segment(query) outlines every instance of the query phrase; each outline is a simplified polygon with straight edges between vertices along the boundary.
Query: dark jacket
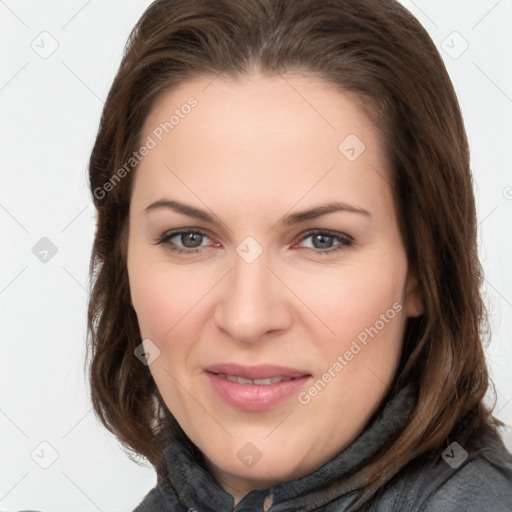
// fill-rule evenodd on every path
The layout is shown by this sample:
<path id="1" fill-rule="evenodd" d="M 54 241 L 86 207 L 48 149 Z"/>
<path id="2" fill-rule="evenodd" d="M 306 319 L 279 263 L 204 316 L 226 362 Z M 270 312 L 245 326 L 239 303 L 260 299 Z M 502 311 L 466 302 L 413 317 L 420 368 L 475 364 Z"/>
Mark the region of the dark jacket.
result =
<path id="1" fill-rule="evenodd" d="M 222 488 L 197 459 L 197 449 L 189 442 L 171 441 L 163 453 L 163 461 L 157 469 L 157 484 L 133 512 L 310 512 L 332 512 L 345 511 L 355 495 L 354 489 L 345 487 L 344 478 L 353 468 L 372 456 L 405 422 L 414 404 L 414 388 L 410 385 L 403 389 L 380 410 L 356 439 L 331 460 L 314 472 L 299 479 L 283 483 L 271 489 L 250 491 L 233 509 L 234 497 Z M 437 459 L 417 459 L 397 474 L 374 498 L 364 510 L 378 512 L 512 512 L 512 457 L 500 440 L 487 435 L 482 447 L 477 451 L 466 451 L 463 446 L 451 441 Z"/>

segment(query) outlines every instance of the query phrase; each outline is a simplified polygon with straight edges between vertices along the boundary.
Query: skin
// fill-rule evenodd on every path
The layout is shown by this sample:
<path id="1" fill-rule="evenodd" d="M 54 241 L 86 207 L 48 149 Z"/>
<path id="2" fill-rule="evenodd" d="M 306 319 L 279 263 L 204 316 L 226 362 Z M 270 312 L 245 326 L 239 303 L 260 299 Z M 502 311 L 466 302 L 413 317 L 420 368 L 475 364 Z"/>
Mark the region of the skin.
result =
<path id="1" fill-rule="evenodd" d="M 345 94 L 317 78 L 298 73 L 265 77 L 254 73 L 236 81 L 222 76 L 196 79 L 161 97 L 146 120 L 141 141 L 151 135 L 158 143 L 142 160 L 136 172 L 129 216 L 128 267 L 132 301 L 144 339 L 149 339 L 161 351 L 149 368 L 166 404 L 189 437 L 203 452 L 212 475 L 235 499 L 235 505 L 251 489 L 262 489 L 309 474 L 333 458 L 361 432 L 387 392 L 397 369 L 406 319 L 422 313 L 416 278 L 409 268 L 389 183 L 390 174 L 376 128 Z M 397 303 L 401 309 L 308 404 L 300 403 L 296 395 L 265 411 L 243 411 L 226 404 L 211 388 L 202 368 L 215 363 L 234 362 L 245 365 L 276 364 L 308 371 L 312 375 L 306 391 L 349 349 L 353 340 Z M 341 210 L 295 225 L 280 225 L 283 216 L 337 200 L 368 211 L 370 216 Z M 161 207 L 146 213 L 147 205 L 164 198 L 184 202 L 216 216 L 213 224 Z M 192 95 L 199 103 L 159 142 L 151 132 L 187 100 Z M 356 134 L 367 148 L 352 162 L 337 148 L 348 134 Z M 264 251 L 250 264 L 237 253 L 237 247 L 250 235 Z M 160 236 L 180 228 L 196 228 L 207 234 L 195 239 L 178 235 L 165 244 L 156 244 Z M 254 444 L 262 458 L 248 468 L 236 454 L 248 443 Z M 353 238 L 352 245 L 308 235 L 310 229 L 329 230 Z M 170 250 L 173 245 L 185 249 L 200 245 L 198 254 L 179 254 Z"/>

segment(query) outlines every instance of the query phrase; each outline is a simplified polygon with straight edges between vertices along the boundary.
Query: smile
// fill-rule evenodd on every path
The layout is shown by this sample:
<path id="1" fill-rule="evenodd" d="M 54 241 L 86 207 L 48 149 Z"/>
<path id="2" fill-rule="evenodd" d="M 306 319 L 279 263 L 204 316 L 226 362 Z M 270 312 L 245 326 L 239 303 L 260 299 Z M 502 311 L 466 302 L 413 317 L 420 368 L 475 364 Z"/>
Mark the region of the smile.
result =
<path id="1" fill-rule="evenodd" d="M 250 379 L 234 375 L 230 375 L 221 373 L 215 374 L 231 382 L 242 384 L 263 385 L 267 385 L 279 383 L 285 381 L 289 381 L 293 379 L 292 377 L 283 377 L 279 376 L 262 379 Z"/>
<path id="2" fill-rule="evenodd" d="M 203 373 L 207 380 L 207 386 L 226 404 L 236 409 L 248 411 L 261 411 L 270 409 L 296 396 L 311 380 L 313 376 L 305 371 L 287 367 L 271 365 L 262 365 L 249 367 L 231 363 L 208 366 Z"/>

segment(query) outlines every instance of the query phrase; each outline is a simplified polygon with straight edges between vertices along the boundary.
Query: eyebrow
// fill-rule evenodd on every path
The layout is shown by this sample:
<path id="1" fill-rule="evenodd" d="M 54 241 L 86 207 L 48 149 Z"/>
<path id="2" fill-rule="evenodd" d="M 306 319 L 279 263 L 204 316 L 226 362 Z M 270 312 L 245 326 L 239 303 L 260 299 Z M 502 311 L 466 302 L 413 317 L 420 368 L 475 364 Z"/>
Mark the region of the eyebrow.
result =
<path id="1" fill-rule="evenodd" d="M 371 218 L 371 214 L 367 210 L 360 208 L 341 202 L 332 202 L 323 204 L 308 210 L 287 215 L 282 219 L 280 223 L 287 226 L 298 224 L 331 213 L 341 211 L 352 213 L 360 214 Z M 178 201 L 166 199 L 161 199 L 144 208 L 146 213 L 162 208 L 170 209 L 179 213 L 210 223 L 215 223 L 215 218 L 204 210 L 186 204 Z"/>

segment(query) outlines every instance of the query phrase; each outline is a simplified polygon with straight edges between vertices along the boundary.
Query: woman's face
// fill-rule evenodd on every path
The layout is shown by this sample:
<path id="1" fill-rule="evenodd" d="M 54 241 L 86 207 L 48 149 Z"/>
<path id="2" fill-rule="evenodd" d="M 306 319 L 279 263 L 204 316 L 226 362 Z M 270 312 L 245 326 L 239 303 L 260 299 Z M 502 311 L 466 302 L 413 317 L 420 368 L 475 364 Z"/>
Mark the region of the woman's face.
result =
<path id="1" fill-rule="evenodd" d="M 316 470 L 357 437 L 388 390 L 397 368 L 406 318 L 421 313 L 415 278 L 410 274 L 390 189 L 390 175 L 374 124 L 342 93 L 317 78 L 290 74 L 268 78 L 252 75 L 236 81 L 220 77 L 195 80 L 162 97 L 146 120 L 134 183 L 129 222 L 128 267 L 132 304 L 137 314 L 150 371 L 170 411 L 205 456 L 211 472 L 223 486 L 238 498 L 250 490 L 298 478 Z"/>

